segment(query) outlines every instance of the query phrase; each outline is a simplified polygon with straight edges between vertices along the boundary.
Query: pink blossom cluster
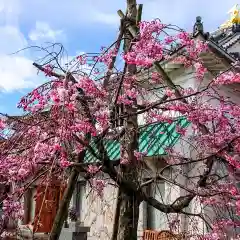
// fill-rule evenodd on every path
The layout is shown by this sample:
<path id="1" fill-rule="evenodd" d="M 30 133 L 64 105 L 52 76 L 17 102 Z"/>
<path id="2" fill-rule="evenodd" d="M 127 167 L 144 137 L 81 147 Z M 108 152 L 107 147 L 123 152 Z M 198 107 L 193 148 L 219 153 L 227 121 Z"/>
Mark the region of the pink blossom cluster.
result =
<path id="1" fill-rule="evenodd" d="M 86 55 L 80 55 L 75 58 L 80 62 L 81 66 L 82 65 L 86 64 L 87 62 L 86 56 L 87 57 Z"/>
<path id="2" fill-rule="evenodd" d="M 166 122 L 170 124 L 174 123 L 173 122 L 173 118 L 171 116 L 165 115 L 164 115 L 160 112 L 156 110 L 151 109 L 146 117 L 147 122 L 149 123 L 162 122 Z"/>
<path id="3" fill-rule="evenodd" d="M 178 125 L 176 127 L 176 132 L 183 136 L 185 136 L 187 131 L 187 128 L 184 128 Z"/>
<path id="4" fill-rule="evenodd" d="M 89 165 L 87 170 L 88 170 L 89 173 L 93 174 L 97 173 L 100 169 L 100 167 L 93 165 Z"/>
<path id="5" fill-rule="evenodd" d="M 162 76 L 157 72 L 153 72 L 150 80 L 148 81 L 151 83 L 155 84 L 159 84 L 163 82 L 162 80 Z"/>
<path id="6" fill-rule="evenodd" d="M 140 93 L 140 89 L 135 87 L 137 82 L 136 76 L 126 76 L 125 78 L 124 76 L 123 82 L 124 90 L 122 94 L 118 96 L 118 104 L 124 103 L 122 104 L 126 105 L 132 105 L 134 102 L 138 97 Z"/>
<path id="7" fill-rule="evenodd" d="M 29 162 L 27 158 L 26 159 L 22 156 L 7 156 L 6 158 L 2 157 L 0 163 L 0 174 L 6 181 L 7 182 L 13 182 L 18 181 L 24 179 L 31 174 L 31 170 L 32 166 L 30 162 Z M 7 165 L 7 169 L 6 167 Z"/>
<path id="8" fill-rule="evenodd" d="M 240 226 L 240 222 L 238 221 L 229 220 L 227 219 L 228 220 L 224 220 L 216 221 L 213 225 L 213 231 L 210 233 L 205 234 L 205 235 L 200 237 L 201 240 L 217 240 L 226 239 L 230 236 L 227 235 L 230 234 L 234 232 L 236 228 L 237 228 Z M 231 239 L 236 240 L 238 240 L 240 236 L 239 235 L 235 237 L 231 237 Z M 228 234 L 225 233 L 227 232 Z"/>
<path id="9" fill-rule="evenodd" d="M 2 119 L 0 119 L 0 132 L 2 129 L 3 131 L 6 126 L 5 121 Z"/>
<path id="10" fill-rule="evenodd" d="M 234 72 L 230 70 L 228 71 L 227 71 L 221 74 L 213 80 L 212 84 L 215 85 L 225 85 L 235 83 L 239 83 L 240 81 L 240 73 L 234 73 Z"/>
<path id="11" fill-rule="evenodd" d="M 91 182 L 92 187 L 96 192 L 98 196 L 102 198 L 103 197 L 105 185 L 106 185 L 104 180 L 99 179 L 95 178 L 93 178 Z"/>
<path id="12" fill-rule="evenodd" d="M 139 24 L 140 32 L 139 40 L 137 41 L 129 52 L 123 56 L 124 60 L 130 64 L 135 64 L 139 66 L 150 66 L 152 65 L 154 61 L 158 61 L 162 59 L 163 58 L 164 50 L 164 46 L 162 42 L 158 38 L 165 26 L 166 25 L 162 24 L 160 20 L 154 20 L 156 21 L 148 22 L 142 22 Z"/>
<path id="13" fill-rule="evenodd" d="M 147 155 L 147 151 L 144 152 L 134 151 L 134 156 L 135 156 L 137 160 L 142 160 L 144 157 L 145 156 Z"/>
<path id="14" fill-rule="evenodd" d="M 112 58 L 117 56 L 117 49 L 115 48 L 107 49 L 104 47 L 102 47 L 102 53 L 101 55 L 94 58 L 95 61 L 98 62 L 104 63 L 107 67 L 109 66 L 112 60 Z"/>
<path id="15" fill-rule="evenodd" d="M 200 53 L 208 50 L 207 43 L 201 41 L 197 41 L 192 38 L 188 33 L 182 31 L 174 36 L 168 36 L 161 40 L 163 34 L 168 26 L 161 23 L 161 21 L 157 19 L 157 20 L 150 22 L 142 22 L 139 26 L 140 30 L 139 37 L 136 42 L 132 47 L 130 51 L 124 55 L 124 59 L 127 63 L 131 64 L 135 64 L 139 66 L 144 66 L 148 67 L 152 65 L 155 61 L 166 60 L 172 60 L 176 62 L 184 63 L 185 67 L 187 67 L 195 65 L 196 70 L 196 74 L 198 78 L 202 78 L 205 74 L 206 70 L 201 62 L 199 57 Z M 171 57 L 172 52 L 171 49 L 174 45 L 176 49 L 177 48 L 185 47 L 184 48 L 186 52 L 183 56 L 177 56 Z"/>
<path id="16" fill-rule="evenodd" d="M 75 85 L 75 87 L 80 88 L 85 92 L 88 96 L 98 98 L 105 98 L 107 96 L 107 92 L 100 86 L 102 85 L 97 85 L 93 80 L 87 77 L 82 77 L 79 82 Z"/>
<path id="17" fill-rule="evenodd" d="M 10 199 L 6 200 L 3 201 L 3 206 L 4 216 L 7 217 L 12 217 L 14 219 L 18 219 L 23 217 L 23 209 L 21 203 L 19 201 L 15 201 Z"/>
<path id="18" fill-rule="evenodd" d="M 125 105 L 132 105 L 135 99 L 137 98 L 138 94 L 137 90 L 135 88 L 129 89 L 127 89 L 126 87 L 125 92 L 124 94 L 119 96 L 118 98 L 118 102 L 119 104 L 122 103 Z"/>
<path id="19" fill-rule="evenodd" d="M 52 76 L 53 66 L 49 64 L 44 67 L 44 72 L 46 76 Z"/>

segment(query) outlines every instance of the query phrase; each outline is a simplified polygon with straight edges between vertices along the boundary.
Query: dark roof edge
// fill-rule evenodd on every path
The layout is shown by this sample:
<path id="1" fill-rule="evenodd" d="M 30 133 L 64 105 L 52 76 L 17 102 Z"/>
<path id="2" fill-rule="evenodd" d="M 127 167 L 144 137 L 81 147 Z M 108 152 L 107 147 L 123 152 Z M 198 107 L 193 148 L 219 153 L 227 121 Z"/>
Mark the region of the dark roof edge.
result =
<path id="1" fill-rule="evenodd" d="M 215 53 L 219 54 L 220 55 L 226 59 L 229 64 L 233 63 L 237 60 L 234 58 L 222 48 L 217 45 L 216 43 L 211 40 L 209 40 L 208 43 L 209 46 L 213 52 L 216 51 Z"/>
<path id="2" fill-rule="evenodd" d="M 217 45 L 214 41 L 210 39 L 206 39 L 206 36 L 201 33 L 197 33 L 193 38 L 195 39 L 199 37 L 203 40 L 207 41 L 208 45 L 212 51 L 216 54 L 222 56 L 220 57 L 224 57 L 225 60 L 230 64 L 235 62 L 237 60 L 234 58 L 221 47 Z"/>

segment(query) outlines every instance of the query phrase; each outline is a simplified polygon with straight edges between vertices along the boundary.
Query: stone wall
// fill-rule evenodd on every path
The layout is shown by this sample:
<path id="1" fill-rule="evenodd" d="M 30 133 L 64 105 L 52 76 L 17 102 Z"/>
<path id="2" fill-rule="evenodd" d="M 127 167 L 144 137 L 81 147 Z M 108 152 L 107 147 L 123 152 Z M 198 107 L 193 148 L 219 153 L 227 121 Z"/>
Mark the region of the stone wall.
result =
<path id="1" fill-rule="evenodd" d="M 104 190 L 103 198 L 97 196 L 96 192 L 92 191 L 88 184 L 85 189 L 84 195 L 82 197 L 82 201 L 80 215 L 80 221 L 83 222 L 84 226 L 90 226 L 90 232 L 87 240 L 110 240 L 111 238 L 115 212 L 117 195 L 117 188 L 112 185 L 106 186 Z M 140 208 L 139 224 L 138 231 L 139 238 L 140 240 L 143 233 L 143 204 L 141 204 Z"/>

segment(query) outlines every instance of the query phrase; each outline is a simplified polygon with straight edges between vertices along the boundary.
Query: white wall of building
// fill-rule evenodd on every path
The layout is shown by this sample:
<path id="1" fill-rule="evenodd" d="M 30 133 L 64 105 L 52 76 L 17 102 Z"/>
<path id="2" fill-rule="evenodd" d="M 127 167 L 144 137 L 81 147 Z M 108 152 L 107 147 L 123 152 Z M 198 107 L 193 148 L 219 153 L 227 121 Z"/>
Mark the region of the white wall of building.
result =
<path id="1" fill-rule="evenodd" d="M 109 240 L 111 239 L 113 227 L 115 210 L 116 209 L 117 197 L 118 191 L 116 187 L 110 184 L 105 187 L 103 195 L 103 199 L 95 194 L 97 193 L 92 190 L 89 184 L 86 184 L 86 190 L 82 196 L 82 205 L 80 211 L 81 211 L 80 216 L 80 221 L 84 223 L 85 226 L 91 226 L 90 232 L 88 238 L 90 240 Z M 138 229 L 138 235 L 140 240 L 143 233 L 143 224 L 144 226 L 143 220 L 145 216 L 143 216 L 144 212 L 143 211 L 143 202 L 140 206 L 139 220 Z"/>

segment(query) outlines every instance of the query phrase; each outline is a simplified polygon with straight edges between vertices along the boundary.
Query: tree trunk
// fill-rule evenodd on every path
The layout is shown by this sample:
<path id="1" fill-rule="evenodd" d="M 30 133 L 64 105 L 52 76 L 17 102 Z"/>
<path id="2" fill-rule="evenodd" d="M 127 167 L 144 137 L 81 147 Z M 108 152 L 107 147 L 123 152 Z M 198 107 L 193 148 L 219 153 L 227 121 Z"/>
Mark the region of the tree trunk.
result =
<path id="1" fill-rule="evenodd" d="M 118 229 L 117 240 L 137 240 L 137 232 L 139 213 L 139 205 L 140 203 L 134 194 L 130 196 L 125 194 L 122 191 L 121 196 L 120 212 L 119 219 L 119 224 Z"/>
<path id="2" fill-rule="evenodd" d="M 79 170 L 78 172 L 75 168 L 72 168 L 70 176 L 68 180 L 68 183 L 63 195 L 63 197 L 60 203 L 60 205 L 55 218 L 54 221 L 52 229 L 48 239 L 51 240 L 58 240 L 61 233 L 61 232 L 64 222 L 66 219 L 68 215 L 68 210 L 69 206 L 74 190 L 76 186 L 79 174 Z M 77 161 L 78 162 L 82 161 L 83 158 L 84 160 L 85 152 L 86 151 L 82 151 L 79 155 Z"/>
<path id="3" fill-rule="evenodd" d="M 140 202 L 137 198 L 134 193 L 126 193 L 120 189 L 120 209 L 119 216 L 118 229 L 117 240 L 137 240 L 137 232 L 139 213 L 139 208 Z M 134 155 L 134 150 L 138 151 L 138 137 L 139 139 L 138 126 L 137 115 L 135 115 L 136 109 L 134 106 L 136 102 L 135 98 L 133 106 L 126 106 L 125 111 L 130 114 L 125 124 L 126 130 L 125 138 L 122 143 L 126 150 L 129 162 L 127 165 L 122 167 L 122 176 L 126 179 L 137 184 L 138 180 L 138 163 L 136 158 Z M 127 0 L 127 21 L 136 22 L 137 12 L 137 7 L 136 0 Z M 126 52 L 130 49 L 132 36 L 128 30 L 125 30 L 124 37 L 125 37 L 124 44 L 124 51 Z M 127 74 L 132 75 L 136 74 L 136 65 L 129 64 L 127 67 Z"/>
<path id="4" fill-rule="evenodd" d="M 76 169 L 72 169 L 72 172 L 69 179 L 67 188 L 65 190 L 63 197 L 63 199 L 61 200 L 59 209 L 58 209 L 56 217 L 55 217 L 52 229 L 48 239 L 51 240 L 55 240 L 59 239 L 64 222 L 66 219 L 67 218 L 69 205 L 76 185 L 79 174 L 79 173 Z"/>

